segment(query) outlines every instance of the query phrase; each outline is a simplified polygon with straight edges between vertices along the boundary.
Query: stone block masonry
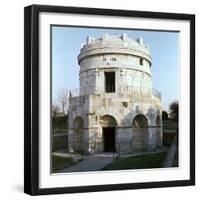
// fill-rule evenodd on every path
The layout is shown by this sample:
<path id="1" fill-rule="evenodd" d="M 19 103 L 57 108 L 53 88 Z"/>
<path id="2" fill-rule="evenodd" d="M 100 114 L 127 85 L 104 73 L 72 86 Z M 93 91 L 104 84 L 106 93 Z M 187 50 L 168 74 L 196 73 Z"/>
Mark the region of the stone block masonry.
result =
<path id="1" fill-rule="evenodd" d="M 80 88 L 75 93 L 71 90 L 71 96 L 69 100 L 69 131 L 68 146 L 70 152 L 96 153 L 105 152 L 115 152 L 128 153 L 138 151 L 150 151 L 162 146 L 162 125 L 161 94 L 152 88 L 152 76 L 151 72 L 152 62 L 149 46 L 145 44 L 141 37 L 137 40 L 128 37 L 125 32 L 120 36 L 116 36 L 105 34 L 101 37 L 97 39 L 88 37 L 85 44 L 82 47 L 78 56 L 78 62 L 80 66 Z"/>

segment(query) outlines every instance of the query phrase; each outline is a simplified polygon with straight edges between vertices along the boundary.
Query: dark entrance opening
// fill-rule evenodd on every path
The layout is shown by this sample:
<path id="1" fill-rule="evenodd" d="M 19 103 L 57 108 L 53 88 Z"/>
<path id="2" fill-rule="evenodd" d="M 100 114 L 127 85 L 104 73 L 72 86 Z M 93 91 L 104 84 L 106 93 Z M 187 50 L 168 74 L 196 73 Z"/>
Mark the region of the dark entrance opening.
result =
<path id="1" fill-rule="evenodd" d="M 103 128 L 104 145 L 104 151 L 107 152 L 115 152 L 115 127 L 105 127 L 107 128 Z"/>
<path id="2" fill-rule="evenodd" d="M 105 72 L 105 89 L 107 93 L 115 92 L 115 72 Z"/>

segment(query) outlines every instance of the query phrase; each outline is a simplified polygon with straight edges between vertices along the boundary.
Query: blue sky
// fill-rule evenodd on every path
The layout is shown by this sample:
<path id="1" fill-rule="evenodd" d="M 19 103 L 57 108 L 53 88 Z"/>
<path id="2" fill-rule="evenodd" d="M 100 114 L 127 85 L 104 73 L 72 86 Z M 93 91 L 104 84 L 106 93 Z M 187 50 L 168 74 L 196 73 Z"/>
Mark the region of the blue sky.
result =
<path id="1" fill-rule="evenodd" d="M 73 89 L 79 87 L 79 66 L 77 61 L 77 57 L 80 51 L 81 43 L 86 43 L 86 37 L 89 36 L 97 38 L 101 37 L 102 33 L 106 33 L 116 35 L 120 35 L 125 32 L 127 33 L 130 38 L 136 39 L 139 37 L 143 38 L 144 43 L 149 44 L 152 58 L 153 59 L 152 68 L 152 74 L 153 88 L 159 90 L 162 94 L 162 102 L 164 109 L 168 109 L 168 105 L 173 101 L 178 99 L 178 90 L 179 86 L 178 71 L 178 33 L 176 32 L 151 31 L 133 30 L 111 29 L 101 29 L 77 27 L 63 27 L 53 26 L 52 31 L 52 89 L 53 99 L 56 99 L 56 94 L 59 90 L 63 88 Z"/>

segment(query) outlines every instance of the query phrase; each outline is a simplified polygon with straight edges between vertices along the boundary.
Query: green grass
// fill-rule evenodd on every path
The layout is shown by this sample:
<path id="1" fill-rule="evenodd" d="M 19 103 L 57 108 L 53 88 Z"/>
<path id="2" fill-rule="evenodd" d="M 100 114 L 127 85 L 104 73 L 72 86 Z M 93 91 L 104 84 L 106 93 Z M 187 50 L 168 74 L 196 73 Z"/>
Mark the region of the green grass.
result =
<path id="1" fill-rule="evenodd" d="M 76 163 L 72 158 L 68 158 L 55 155 L 53 155 L 52 158 L 52 171 L 55 172 L 55 171 L 63 169 L 71 166 L 76 164 Z"/>
<path id="2" fill-rule="evenodd" d="M 146 155 L 138 156 L 135 157 L 121 158 L 115 160 L 110 164 L 103 169 L 104 170 L 114 170 L 131 169 L 138 169 L 155 168 L 159 168 L 162 166 L 162 162 L 163 162 L 165 158 L 167 153 L 165 152 L 161 152 L 163 153 L 158 153 Z"/>

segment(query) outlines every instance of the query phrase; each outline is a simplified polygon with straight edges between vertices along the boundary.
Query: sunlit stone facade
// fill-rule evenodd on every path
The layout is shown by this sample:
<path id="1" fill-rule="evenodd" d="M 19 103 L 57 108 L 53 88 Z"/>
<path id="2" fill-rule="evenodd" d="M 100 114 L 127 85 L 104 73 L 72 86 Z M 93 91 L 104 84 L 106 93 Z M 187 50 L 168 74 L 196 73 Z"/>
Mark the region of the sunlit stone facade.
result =
<path id="1" fill-rule="evenodd" d="M 69 117 L 68 144 L 70 152 L 99 153 L 100 152 L 113 152 L 128 153 L 136 151 L 150 151 L 162 145 L 162 139 L 161 94 L 152 88 L 152 76 L 151 71 L 152 59 L 150 53 L 149 46 L 145 44 L 140 37 L 137 41 L 129 37 L 124 33 L 120 36 L 104 34 L 101 38 L 97 39 L 88 37 L 85 45 L 83 44 L 78 57 L 78 62 L 80 66 L 79 77 L 80 75 L 80 89 L 71 90 L 69 102 Z"/>

